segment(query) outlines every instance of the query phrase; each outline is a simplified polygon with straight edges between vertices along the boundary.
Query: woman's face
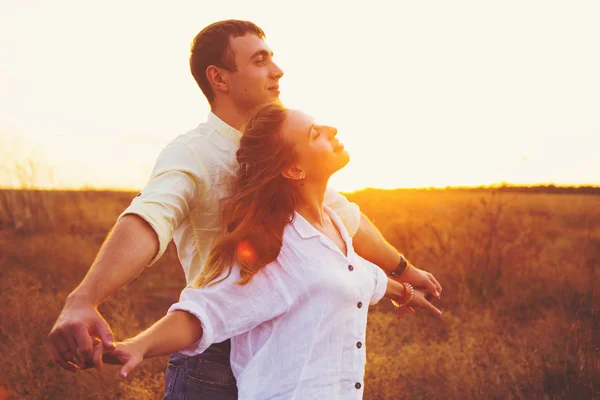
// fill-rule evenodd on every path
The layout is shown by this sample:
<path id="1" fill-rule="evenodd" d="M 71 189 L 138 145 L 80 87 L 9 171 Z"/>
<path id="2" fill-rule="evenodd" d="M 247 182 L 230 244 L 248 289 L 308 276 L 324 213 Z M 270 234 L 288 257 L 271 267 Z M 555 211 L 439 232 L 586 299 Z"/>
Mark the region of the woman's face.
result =
<path id="1" fill-rule="evenodd" d="M 282 126 L 283 139 L 292 145 L 295 155 L 295 162 L 291 169 L 299 173 L 291 177 L 303 176 L 308 181 L 327 181 L 331 175 L 345 166 L 349 161 L 349 155 L 337 138 L 337 128 L 317 124 L 312 117 L 298 110 L 287 110 L 285 120 Z"/>

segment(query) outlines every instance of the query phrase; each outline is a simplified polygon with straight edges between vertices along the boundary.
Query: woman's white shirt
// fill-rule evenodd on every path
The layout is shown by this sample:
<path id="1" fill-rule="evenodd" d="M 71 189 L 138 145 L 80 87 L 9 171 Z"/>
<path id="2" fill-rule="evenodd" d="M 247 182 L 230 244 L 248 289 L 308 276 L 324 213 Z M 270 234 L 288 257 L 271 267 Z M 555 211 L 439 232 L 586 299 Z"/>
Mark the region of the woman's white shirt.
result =
<path id="1" fill-rule="evenodd" d="M 180 300 L 167 311 L 183 310 L 191 313 L 201 320 L 203 332 L 201 340 L 181 353 L 188 355 L 200 354 L 211 345 L 231 338 L 231 367 L 237 382 L 239 399 L 361 399 L 363 394 L 366 357 L 365 341 L 368 305 L 378 302 L 386 292 L 387 276 L 380 268 L 355 254 L 347 230 L 334 212 L 325 208 L 342 235 L 347 247 L 347 256 L 328 238 L 317 230 L 298 213 L 284 231 L 283 246 L 277 259 L 257 273 L 247 285 L 239 285 L 240 271 L 236 265 L 227 279 L 217 284 L 199 289 L 188 287 L 181 292 Z"/>

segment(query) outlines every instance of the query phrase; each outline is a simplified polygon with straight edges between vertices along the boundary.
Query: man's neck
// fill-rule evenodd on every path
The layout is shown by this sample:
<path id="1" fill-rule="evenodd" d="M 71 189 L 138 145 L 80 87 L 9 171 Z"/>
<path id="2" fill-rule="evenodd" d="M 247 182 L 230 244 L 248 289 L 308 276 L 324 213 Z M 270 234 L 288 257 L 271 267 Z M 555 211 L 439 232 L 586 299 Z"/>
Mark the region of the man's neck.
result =
<path id="1" fill-rule="evenodd" d="M 224 122 L 239 131 L 244 123 L 248 110 L 240 110 L 233 102 L 225 101 L 215 102 L 215 103 L 211 105 L 211 112 Z"/>
<path id="2" fill-rule="evenodd" d="M 325 226 L 326 219 L 324 209 L 323 210 L 324 197 L 327 186 L 327 182 L 305 182 L 305 184 L 299 188 L 299 196 L 296 207 L 296 211 L 306 219 L 310 223 L 314 226 Z"/>

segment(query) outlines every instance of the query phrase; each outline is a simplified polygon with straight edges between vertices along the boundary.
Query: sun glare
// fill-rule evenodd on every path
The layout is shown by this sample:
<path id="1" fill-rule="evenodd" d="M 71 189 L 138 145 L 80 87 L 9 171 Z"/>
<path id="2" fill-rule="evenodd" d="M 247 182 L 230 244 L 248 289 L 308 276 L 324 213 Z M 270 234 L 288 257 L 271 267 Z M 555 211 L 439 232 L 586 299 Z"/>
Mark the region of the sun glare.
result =
<path id="1" fill-rule="evenodd" d="M 600 73 L 600 60 L 592 50 L 600 45 L 599 3 L 569 3 L 504 2 L 474 5 L 470 2 L 400 3 L 377 1 L 362 9 L 347 8 L 343 19 L 335 2 L 315 2 L 295 9 L 293 18 L 282 18 L 278 2 L 265 6 L 237 0 L 226 7 L 188 0 L 170 6 L 138 1 L 124 3 L 109 1 L 105 8 L 67 0 L 51 3 L 33 2 L 30 8 L 17 1 L 0 5 L 0 35 L 11 40 L 0 41 L 0 136 L 0 156 L 4 161 L 0 176 L 0 186 L 22 186 L 23 180 L 40 187 L 61 188 L 101 187 L 138 190 L 146 184 L 159 151 L 171 140 L 205 121 L 209 108 L 188 71 L 187 60 L 191 38 L 204 26 L 218 19 L 237 18 L 253 20 L 267 32 L 267 40 L 285 74 L 280 83 L 283 103 L 306 111 L 324 123 L 336 126 L 352 158 L 350 165 L 332 178 L 332 185 L 340 189 L 482 185 L 504 182 L 517 183 L 600 184 L 600 162 L 595 149 L 600 148 Z M 15 174 L 17 168 L 33 161 L 37 170 L 26 176 Z M 17 137 L 18 149 L 8 143 Z"/>

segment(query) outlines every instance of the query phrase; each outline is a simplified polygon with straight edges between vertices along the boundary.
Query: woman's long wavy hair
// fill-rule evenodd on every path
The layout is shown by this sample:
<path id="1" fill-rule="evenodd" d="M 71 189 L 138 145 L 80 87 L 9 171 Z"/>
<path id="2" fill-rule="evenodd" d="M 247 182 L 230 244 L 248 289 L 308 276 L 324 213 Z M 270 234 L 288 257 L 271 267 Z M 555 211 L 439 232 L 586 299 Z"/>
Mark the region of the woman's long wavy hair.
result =
<path id="1" fill-rule="evenodd" d="M 194 282 L 192 286 L 199 287 L 220 282 L 229 276 L 234 263 L 238 264 L 241 271 L 240 284 L 247 284 L 259 270 L 276 259 L 282 246 L 284 228 L 293 219 L 295 206 L 296 188 L 292 180 L 282 177 L 282 172 L 294 159 L 293 147 L 282 138 L 281 128 L 286 116 L 285 108 L 277 102 L 257 107 L 251 114 L 242 129 L 242 136 L 237 156 L 237 160 L 240 166 L 234 185 L 233 193 L 224 208 L 222 216 L 223 226 L 214 242 L 204 269 Z"/>

